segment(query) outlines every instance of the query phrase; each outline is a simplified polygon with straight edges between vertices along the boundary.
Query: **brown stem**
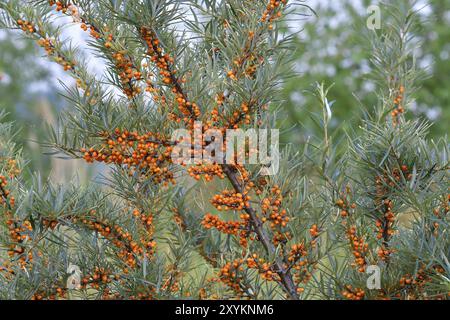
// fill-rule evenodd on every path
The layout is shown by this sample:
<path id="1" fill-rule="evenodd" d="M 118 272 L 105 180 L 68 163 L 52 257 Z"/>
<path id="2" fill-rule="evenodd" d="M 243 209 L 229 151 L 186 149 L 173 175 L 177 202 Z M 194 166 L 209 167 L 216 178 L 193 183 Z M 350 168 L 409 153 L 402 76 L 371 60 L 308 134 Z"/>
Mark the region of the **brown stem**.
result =
<path id="1" fill-rule="evenodd" d="M 246 213 L 250 216 L 250 220 L 255 231 L 264 247 L 269 254 L 273 254 L 277 251 L 275 247 L 268 236 L 263 228 L 261 220 L 257 216 L 255 210 L 250 206 L 245 206 L 244 209 Z M 299 299 L 294 282 L 290 273 L 284 266 L 284 261 L 280 257 L 276 257 L 275 261 L 275 265 L 277 268 L 276 272 L 280 277 L 282 286 L 284 290 L 288 295 L 290 299 L 297 300 Z M 238 179 L 236 175 L 236 172 L 232 166 L 225 164 L 221 167 L 233 186 L 236 192 L 243 193 L 243 188 Z"/>
<path id="2" fill-rule="evenodd" d="M 8 196 L 5 189 L 0 184 L 0 194 L 4 202 L 8 209 L 9 210 L 11 211 L 12 209 L 11 205 L 8 201 Z"/>

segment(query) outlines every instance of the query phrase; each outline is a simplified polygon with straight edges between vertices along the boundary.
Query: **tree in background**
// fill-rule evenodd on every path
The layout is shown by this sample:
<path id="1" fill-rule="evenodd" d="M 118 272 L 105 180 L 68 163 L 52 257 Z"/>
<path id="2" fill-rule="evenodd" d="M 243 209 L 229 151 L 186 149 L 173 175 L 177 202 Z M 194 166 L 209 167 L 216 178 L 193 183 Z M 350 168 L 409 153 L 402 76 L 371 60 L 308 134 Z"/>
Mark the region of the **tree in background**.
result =
<path id="1" fill-rule="evenodd" d="M 280 24 L 286 16 L 295 17 L 293 9 L 306 10 L 303 2 L 271 1 L 99 1 L 32 1 L 28 6 L 14 0 L 0 4 L 6 26 L 18 29 L 45 49 L 48 56 L 76 79 L 77 87 L 65 89 L 70 108 L 62 112 L 60 124 L 51 130 L 47 146 L 68 157 L 109 165 L 110 173 L 102 178 L 103 187 L 93 183 L 83 189 L 74 183 L 58 186 L 37 177 L 25 182 L 21 176 L 25 165 L 19 149 L 10 138 L 13 131 L 12 124 L 1 124 L 0 191 L 2 266 L 0 273 L 0 293 L 3 298 L 48 299 L 66 298 L 115 299 L 164 299 L 168 298 L 223 299 L 417 299 L 448 299 L 450 273 L 449 248 L 448 142 L 444 139 L 435 143 L 426 139 L 428 124 L 405 117 L 420 75 L 413 61 L 413 50 L 417 45 L 408 37 L 418 22 L 408 3 L 387 7 L 394 23 L 370 36 L 374 79 L 378 79 L 375 107 L 367 106 L 360 131 L 347 128 L 346 140 L 337 144 L 328 131 L 333 117 L 326 87 L 319 84 L 314 92 L 322 108 L 317 137 L 302 144 L 288 145 L 281 151 L 279 171 L 274 175 L 262 175 L 268 169 L 260 164 L 208 162 L 180 163 L 173 160 L 172 152 L 187 141 L 170 138 L 175 129 L 183 129 L 203 143 L 187 151 L 190 159 L 213 143 L 205 136 L 211 127 L 224 134 L 228 128 L 272 128 L 278 119 L 271 108 L 280 107 L 283 80 L 292 74 L 293 36 L 281 34 Z M 90 74 L 80 52 L 61 36 L 61 29 L 50 22 L 54 16 L 67 15 L 92 37 L 88 45 L 107 62 L 106 78 Z M 368 267 L 378 267 L 381 272 L 381 288 L 365 288 Z M 246 154 L 257 152 L 249 147 Z"/>
<path id="2" fill-rule="evenodd" d="M 76 173 L 79 178 L 86 179 L 90 176 L 92 170 L 78 163 L 62 161 L 44 153 L 41 143 L 45 138 L 46 129 L 45 124 L 55 124 L 57 120 L 57 113 L 66 107 L 66 103 L 58 91 L 61 87 L 57 85 L 56 76 L 61 76 L 63 68 L 57 65 L 50 65 L 45 56 L 45 51 L 35 43 L 28 41 L 20 32 L 3 29 L 0 32 L 0 111 L 6 112 L 4 120 L 13 122 L 21 129 L 14 133 L 14 141 L 23 147 L 23 151 L 28 162 L 27 168 L 31 171 L 37 171 L 45 178 L 50 176 L 56 181 L 64 181 L 69 179 Z M 66 77 L 65 82 L 71 77 Z M 30 173 L 25 175 L 30 178 Z"/>
<path id="3" fill-rule="evenodd" d="M 361 39 L 361 30 L 366 30 L 367 7 L 378 2 L 359 0 L 344 0 L 339 2 L 327 1 L 313 1 L 309 3 L 316 14 L 305 19 L 304 29 L 295 40 L 298 46 L 296 53 L 296 65 L 297 75 L 286 83 L 285 92 L 287 106 L 284 110 L 289 117 L 285 125 L 298 125 L 285 139 L 292 141 L 306 140 L 307 136 L 316 134 L 321 129 L 314 125 L 316 119 L 311 119 L 311 112 L 315 112 L 315 98 L 312 92 L 314 82 L 325 82 L 335 85 L 329 92 L 329 101 L 336 101 L 332 108 L 333 118 L 329 128 L 334 129 L 347 123 L 351 126 L 360 120 L 360 105 L 373 106 L 378 102 L 375 93 L 376 86 L 370 75 L 373 67 L 370 63 L 371 49 L 365 46 L 366 41 Z M 415 103 L 410 106 L 410 117 L 424 116 L 431 120 L 439 120 L 430 128 L 432 136 L 438 136 L 449 133 L 447 124 L 450 120 L 449 72 L 450 64 L 448 39 L 450 38 L 450 1 L 446 0 L 417 1 L 417 9 L 422 9 L 419 13 L 423 18 L 414 30 L 414 35 L 423 45 L 415 48 L 415 56 L 419 65 L 426 70 L 426 79 L 421 82 L 422 90 L 418 91 Z M 382 26 L 391 23 L 392 17 L 385 13 L 381 18 Z"/>
<path id="4" fill-rule="evenodd" d="M 15 122 L 21 129 L 15 136 L 17 142 L 24 144 L 26 154 L 31 163 L 31 169 L 38 170 L 46 176 L 49 169 L 49 159 L 42 156 L 42 152 L 36 150 L 40 147 L 30 140 L 42 141 L 45 131 L 42 125 L 44 119 L 49 122 L 54 115 L 54 108 L 50 101 L 58 101 L 55 89 L 51 81 L 51 72 L 42 65 L 37 58 L 40 54 L 35 45 L 16 32 L 1 30 L 0 36 L 0 109 L 9 112 L 6 120 Z"/>

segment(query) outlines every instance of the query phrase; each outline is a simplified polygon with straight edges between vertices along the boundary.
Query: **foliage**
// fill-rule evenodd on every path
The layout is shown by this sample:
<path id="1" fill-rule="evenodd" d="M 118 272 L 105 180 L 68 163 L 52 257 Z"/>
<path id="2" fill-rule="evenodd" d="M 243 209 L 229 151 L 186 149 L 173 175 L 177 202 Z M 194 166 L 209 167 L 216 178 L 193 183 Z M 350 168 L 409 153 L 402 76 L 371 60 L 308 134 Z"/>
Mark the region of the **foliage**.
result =
<path id="1" fill-rule="evenodd" d="M 44 119 L 50 119 L 54 113 L 54 104 L 61 103 L 62 99 L 57 98 L 55 89 L 51 82 L 51 73 L 35 59 L 41 54 L 32 43 L 15 32 L 2 29 L 0 35 L 0 108 L 9 112 L 5 121 L 15 121 L 17 126 L 21 128 L 16 136 L 16 142 L 23 144 L 24 150 L 33 170 L 38 170 L 44 175 L 48 174 L 50 158 L 42 156 L 41 152 L 35 152 L 38 146 L 31 141 L 35 140 L 42 140 L 45 136 L 45 131 L 41 125 Z M 45 90 L 45 95 L 40 94 Z"/>
<path id="2" fill-rule="evenodd" d="M 49 58 L 59 64 L 76 79 L 76 88 L 66 87 L 65 95 L 72 108 L 62 111 L 59 126 L 49 129 L 48 147 L 61 156 L 109 165 L 109 172 L 100 178 L 103 186 L 80 187 L 76 181 L 63 187 L 42 181 L 38 174 L 30 183 L 22 179 L 25 164 L 18 149 L 11 140 L 12 124 L 1 124 L 0 160 L 3 266 L 0 275 L 0 293 L 3 298 L 47 299 L 66 298 L 105 299 L 236 299 L 364 299 L 409 299 L 448 298 L 450 275 L 448 225 L 448 143 L 444 138 L 436 142 L 427 140 L 428 124 L 416 119 L 407 120 L 404 114 L 411 101 L 420 74 L 414 62 L 410 33 L 418 16 L 407 7 L 388 7 L 394 23 L 371 35 L 373 74 L 378 79 L 377 107 L 365 111 L 361 130 L 347 130 L 345 140 L 337 143 L 329 131 L 332 103 L 326 98 L 331 89 L 319 84 L 315 94 L 323 113 L 314 116 L 322 134 L 301 145 L 286 145 L 281 152 L 279 173 L 265 177 L 262 164 L 175 163 L 170 154 L 183 141 L 170 139 L 174 129 L 184 128 L 207 147 L 206 130 L 212 127 L 225 134 L 228 128 L 271 128 L 277 120 L 277 112 L 267 111 L 280 107 L 283 81 L 292 74 L 294 35 L 280 33 L 282 18 L 309 11 L 302 1 L 180 1 L 170 0 L 108 1 L 33 1 L 25 5 L 21 1 L 11 0 L 0 4 L 4 26 L 19 30 L 44 48 Z M 61 37 L 62 28 L 52 22 L 55 16 L 68 16 L 92 37 L 87 45 L 106 62 L 105 78 L 90 74 L 80 49 Z M 365 286 L 369 264 L 381 267 L 382 289 L 369 291 Z M 73 264 L 81 270 L 80 286 L 69 291 L 74 280 Z"/>
<path id="3" fill-rule="evenodd" d="M 286 82 L 283 95 L 286 101 L 280 123 L 287 127 L 295 126 L 285 137 L 286 141 L 298 142 L 305 141 L 308 136 L 317 134 L 320 130 L 311 119 L 311 114 L 315 113 L 315 98 L 310 92 L 315 82 L 334 83 L 333 89 L 329 93 L 329 101 L 336 101 L 333 110 L 333 118 L 330 124 L 333 133 L 341 135 L 343 127 L 357 127 L 361 118 L 359 103 L 371 108 L 377 104 L 376 86 L 371 76 L 373 68 L 369 60 L 372 52 L 365 39 L 366 20 L 369 15 L 367 8 L 382 1 L 356 0 L 342 0 L 337 2 L 329 1 L 313 1 L 309 2 L 315 14 L 303 20 L 302 31 L 296 38 L 295 67 L 297 74 Z M 425 117 L 434 122 L 430 129 L 431 137 L 436 138 L 448 133 L 448 124 L 450 115 L 448 90 L 449 84 L 449 49 L 447 40 L 450 36 L 449 20 L 450 0 L 428 0 L 426 1 L 416 1 L 416 8 L 421 9 L 418 15 L 422 18 L 417 20 L 413 33 L 420 46 L 415 46 L 414 53 L 417 63 L 423 68 L 425 77 L 420 83 L 422 90 L 415 92 L 415 100 L 409 107 L 408 118 Z M 381 27 L 391 23 L 392 17 L 388 12 L 381 12 Z M 407 1 L 397 1 L 396 5 L 409 5 Z M 288 23 L 291 29 L 295 27 L 295 23 Z"/>

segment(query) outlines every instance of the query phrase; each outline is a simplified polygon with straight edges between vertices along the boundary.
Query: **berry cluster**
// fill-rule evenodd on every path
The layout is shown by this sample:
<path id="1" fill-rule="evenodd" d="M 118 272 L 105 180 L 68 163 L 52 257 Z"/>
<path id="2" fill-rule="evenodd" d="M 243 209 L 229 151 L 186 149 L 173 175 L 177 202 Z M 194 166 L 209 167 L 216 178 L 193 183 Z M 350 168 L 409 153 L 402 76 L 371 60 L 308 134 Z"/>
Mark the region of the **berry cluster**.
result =
<path id="1" fill-rule="evenodd" d="M 109 284 L 114 280 L 119 280 L 119 276 L 117 275 L 113 275 L 111 271 L 106 269 L 102 267 L 95 267 L 92 273 L 88 275 L 87 275 L 81 279 L 81 288 L 85 289 L 89 286 L 90 287 L 97 290 Z"/>
<path id="2" fill-rule="evenodd" d="M 134 65 L 130 57 L 126 53 L 123 49 L 122 51 L 112 53 L 112 58 L 115 64 L 122 88 L 122 89 L 126 96 L 130 99 L 141 93 L 141 88 L 134 83 L 142 80 L 142 74 Z M 104 45 L 106 49 L 111 49 L 112 45 L 113 37 L 110 33 L 107 38 L 108 40 Z"/>
<path id="3" fill-rule="evenodd" d="M 251 118 L 250 111 L 255 102 L 252 101 L 250 102 L 243 102 L 238 110 L 233 111 L 232 115 L 228 121 L 228 127 L 233 129 L 237 129 L 238 128 L 240 124 L 244 123 L 245 124 L 250 124 L 251 122 Z"/>
<path id="4" fill-rule="evenodd" d="M 182 272 L 181 272 L 177 269 L 176 264 L 175 264 L 168 266 L 167 271 L 168 275 L 165 278 L 165 280 L 163 280 L 162 289 L 163 290 L 172 294 L 173 294 L 180 291 L 180 285 L 179 280 L 182 276 Z"/>
<path id="5" fill-rule="evenodd" d="M 287 258 L 290 264 L 290 267 L 299 270 L 303 267 L 307 265 L 308 261 L 305 257 L 308 255 L 308 251 L 303 243 L 298 243 L 300 244 L 293 244 Z"/>
<path id="6" fill-rule="evenodd" d="M 42 47 L 46 52 L 46 54 L 50 57 L 54 57 L 56 63 L 60 64 L 63 67 L 64 71 L 68 71 L 73 70 L 75 66 L 74 62 L 67 61 L 65 57 L 61 55 L 57 52 L 56 51 L 55 47 L 52 42 L 50 38 L 44 38 L 37 41 L 38 45 Z"/>
<path id="7" fill-rule="evenodd" d="M 217 176 L 221 179 L 225 179 L 225 175 L 223 171 L 221 166 L 217 164 L 209 165 L 205 164 L 201 164 L 203 165 L 192 166 L 188 168 L 188 174 L 193 178 L 196 180 L 201 180 L 199 179 L 203 176 L 206 181 L 212 181 L 212 179 L 216 176 Z"/>
<path id="8" fill-rule="evenodd" d="M 10 203 L 10 199 L 8 199 L 9 195 L 10 195 L 10 191 L 6 189 L 8 182 L 6 177 L 2 175 L 0 175 L 0 205 L 5 204 L 11 205 Z"/>
<path id="9" fill-rule="evenodd" d="M 418 271 L 417 271 L 415 275 L 407 274 L 401 277 L 399 281 L 399 285 L 404 294 L 406 294 L 409 299 L 427 298 L 422 295 L 423 290 L 427 284 L 433 280 L 433 276 L 446 272 L 442 266 L 436 265 L 429 267 L 423 264 L 422 264 Z M 435 297 L 438 298 L 445 298 L 443 297 Z"/>
<path id="10" fill-rule="evenodd" d="M 158 133 L 150 133 L 140 134 L 126 130 L 122 131 L 117 128 L 112 135 L 105 134 L 106 138 L 102 146 L 98 149 L 91 148 L 88 150 L 84 148 L 80 150 L 84 158 L 88 162 L 94 162 L 94 160 L 99 162 L 112 163 L 129 167 L 131 175 L 137 170 L 142 170 L 143 174 L 152 178 L 154 182 L 158 183 L 165 182 L 166 185 L 168 182 L 175 183 L 172 173 L 167 166 L 171 163 L 171 156 L 172 148 L 171 143 Z"/>
<path id="11" fill-rule="evenodd" d="M 32 252 L 25 253 L 26 248 L 23 244 L 31 239 L 31 233 L 33 229 L 30 221 L 26 220 L 22 222 L 15 220 L 8 214 L 8 219 L 5 224 L 8 226 L 9 234 L 11 241 L 8 252 L 9 257 L 12 258 L 17 257 L 21 267 L 25 267 L 29 263 L 33 262 L 33 256 Z"/>
<path id="12" fill-rule="evenodd" d="M 433 210 L 433 214 L 438 218 L 445 218 L 450 210 L 450 194 L 449 194 L 445 196 L 442 196 L 442 200 L 440 205 L 436 208 Z"/>
<path id="13" fill-rule="evenodd" d="M 341 293 L 343 297 L 349 300 L 361 300 L 364 298 L 365 294 L 364 290 L 360 288 L 354 288 L 350 285 L 347 285 L 343 291 Z"/>
<path id="14" fill-rule="evenodd" d="M 49 6 L 51 6 L 52 7 L 56 5 L 56 6 L 55 10 L 58 12 L 67 13 L 69 6 L 71 6 L 70 3 L 62 3 L 61 1 L 49 0 Z M 76 10 L 75 8 L 74 10 Z"/>
<path id="15" fill-rule="evenodd" d="M 447 215 L 450 210 L 450 194 L 442 197 L 442 200 L 440 205 L 433 210 L 433 213 L 436 218 L 439 219 L 438 221 L 434 221 L 432 224 L 431 229 L 435 237 L 436 236 L 437 237 L 439 233 L 440 222 L 438 222 L 440 219 L 444 219 L 448 216 Z"/>
<path id="16" fill-rule="evenodd" d="M 139 220 L 143 230 L 140 234 L 141 238 L 140 237 L 140 242 L 143 248 L 145 248 L 145 255 L 148 257 L 152 256 L 155 253 L 156 243 L 153 238 L 154 231 L 153 216 L 152 214 L 148 214 L 142 213 L 136 208 L 133 212 L 133 216 Z"/>
<path id="17" fill-rule="evenodd" d="M 313 224 L 311 228 L 309 230 L 310 234 L 312 238 L 317 238 L 319 235 L 319 230 L 317 225 L 315 224 Z"/>
<path id="18" fill-rule="evenodd" d="M 147 54 L 151 57 L 151 61 L 156 65 L 162 78 L 162 82 L 166 85 L 172 87 L 172 92 L 175 96 L 175 101 L 178 106 L 178 109 L 184 117 L 184 121 L 192 126 L 193 123 L 201 114 L 199 106 L 194 102 L 190 102 L 181 87 L 181 83 L 185 80 L 181 79 L 180 81 L 176 75 L 177 71 L 174 68 L 174 59 L 167 54 L 164 54 L 158 38 L 155 32 L 144 27 L 141 27 L 141 36 L 146 44 L 147 46 Z"/>
<path id="19" fill-rule="evenodd" d="M 59 1 L 49 1 L 50 6 L 56 5 L 56 11 L 67 15 L 73 17 L 74 22 L 81 22 L 80 26 L 82 30 L 87 31 L 89 30 L 91 36 L 102 44 L 107 50 L 112 52 L 110 56 L 117 70 L 117 73 L 119 77 L 121 88 L 124 94 L 130 99 L 141 93 L 141 88 L 134 83 L 142 79 L 141 72 L 133 65 L 132 60 L 127 54 L 125 50 L 121 50 L 117 51 L 113 50 L 114 44 L 114 38 L 112 34 L 108 33 L 109 29 L 105 26 L 101 30 L 93 24 L 86 21 L 84 17 L 80 15 L 78 8 L 74 5 L 69 3 L 63 3 Z M 80 83 L 81 79 L 78 86 L 83 87 Z"/>
<path id="20" fill-rule="evenodd" d="M 347 236 L 350 242 L 352 249 L 352 253 L 355 259 L 354 263 L 352 263 L 352 266 L 357 267 L 359 272 L 364 272 L 367 264 L 366 257 L 368 250 L 368 244 L 364 242 L 364 238 L 357 236 L 357 231 L 355 226 L 351 226 L 347 231 Z"/>
<path id="21" fill-rule="evenodd" d="M 136 268 L 138 261 L 137 256 L 142 256 L 144 250 L 137 242 L 133 240 L 131 234 L 127 232 L 121 227 L 117 225 L 110 225 L 105 222 L 93 219 L 81 218 L 74 218 L 71 220 L 75 223 L 78 222 L 82 224 L 86 227 L 97 232 L 110 242 L 119 250 L 117 256 L 125 262 L 125 264 L 132 268 Z M 124 268 L 124 273 L 128 273 L 128 269 Z"/>
<path id="22" fill-rule="evenodd" d="M 355 209 L 357 204 L 353 203 L 350 204 L 348 200 L 345 196 L 342 196 L 341 198 L 336 201 L 336 205 L 340 210 L 340 215 L 343 219 L 344 218 L 348 217 L 351 211 L 350 209 Z"/>
<path id="23" fill-rule="evenodd" d="M 269 221 L 271 229 L 275 229 L 279 227 L 285 227 L 289 219 L 286 210 L 281 208 L 283 197 L 281 190 L 278 185 L 274 185 L 270 190 L 270 196 L 265 197 L 261 202 L 261 209 L 264 216 L 262 219 L 263 222 Z"/>
<path id="24" fill-rule="evenodd" d="M 393 250 L 389 248 L 389 242 L 391 238 L 395 233 L 394 225 L 396 221 L 396 217 L 393 211 L 394 202 L 385 195 L 389 193 L 388 187 L 393 187 L 404 179 L 409 180 L 413 177 L 407 165 L 402 165 L 398 168 L 394 168 L 392 171 L 392 175 L 393 179 L 386 174 L 382 176 L 376 176 L 375 178 L 376 194 L 375 203 L 381 216 L 376 220 L 377 234 L 377 239 L 382 240 L 382 244 L 378 251 L 378 256 L 384 261 L 388 261 L 390 256 L 393 252 Z"/>
<path id="25" fill-rule="evenodd" d="M 273 264 L 266 263 L 263 258 L 258 258 L 257 254 L 253 254 L 251 257 L 247 258 L 246 262 L 249 269 L 257 269 L 262 279 L 269 281 L 280 281 L 279 275 L 275 272 Z"/>
<path id="26" fill-rule="evenodd" d="M 129 299 L 134 300 L 153 300 L 156 294 L 156 288 L 152 286 L 147 286 L 143 287 L 140 287 L 135 290 L 141 290 L 141 292 L 138 292 L 137 295 L 131 295 L 129 298 Z"/>
<path id="27" fill-rule="evenodd" d="M 18 22 L 17 23 L 21 29 L 23 31 L 27 33 L 31 33 L 31 34 L 36 32 L 37 30 L 32 22 L 31 22 L 24 20 L 20 19 L 16 21 Z"/>
<path id="28" fill-rule="evenodd" d="M 47 292 L 41 291 L 36 292 L 31 298 L 31 300 L 35 300 L 38 301 L 46 299 L 51 300 L 55 300 L 59 298 L 63 299 L 68 297 L 67 296 L 67 289 L 61 286 L 57 286 L 59 287 L 54 287 L 48 288 Z"/>
<path id="29" fill-rule="evenodd" d="M 378 251 L 378 255 L 383 261 L 387 261 L 389 257 L 393 250 L 388 248 L 388 243 L 390 239 L 395 233 L 393 226 L 395 222 L 395 216 L 392 211 L 393 207 L 393 203 L 391 200 L 385 199 L 383 204 L 384 208 L 382 210 L 383 214 L 383 218 L 376 220 L 377 232 L 377 239 L 382 239 L 383 243 L 381 247 Z"/>
<path id="30" fill-rule="evenodd" d="M 394 102 L 394 109 L 391 113 L 392 118 L 394 123 L 397 123 L 398 121 L 398 117 L 399 115 L 404 113 L 403 100 L 403 95 L 405 90 L 404 86 L 400 86 L 398 90 L 398 93 L 396 97 L 393 102 Z"/>
<path id="31" fill-rule="evenodd" d="M 221 194 L 214 195 L 211 201 L 212 205 L 219 211 L 234 210 L 243 210 L 245 206 L 249 204 L 250 196 L 235 192 L 234 190 L 223 190 Z"/>
<path id="32" fill-rule="evenodd" d="M 283 5 L 287 5 L 288 0 L 270 0 L 269 4 L 267 6 L 265 11 L 262 16 L 261 21 L 264 22 L 268 21 L 269 23 L 269 30 L 273 29 L 273 27 L 272 22 L 276 19 L 280 17 L 281 17 L 281 11 L 277 10 Z"/>
<path id="33" fill-rule="evenodd" d="M 243 224 L 241 221 L 224 221 L 222 220 L 217 216 L 207 213 L 204 217 L 202 221 L 202 226 L 207 229 L 215 228 L 219 231 L 226 234 L 231 234 L 236 235 L 241 228 L 242 228 Z"/>
<path id="34" fill-rule="evenodd" d="M 296 271 L 295 276 L 296 282 L 305 284 L 312 278 L 312 274 L 309 272 L 308 268 L 310 264 L 307 257 L 308 255 L 308 251 L 306 247 L 303 243 L 298 244 L 293 244 L 289 253 L 287 259 L 289 263 L 289 267 Z M 303 288 L 300 287 L 297 289 L 298 293 L 303 292 Z"/>
<path id="35" fill-rule="evenodd" d="M 219 272 L 218 277 L 219 275 L 219 281 L 226 285 L 234 291 L 239 298 L 245 295 L 247 290 L 246 289 L 242 282 L 242 278 L 241 274 L 244 270 L 244 259 L 237 259 L 232 262 L 228 262 L 223 266 Z"/>

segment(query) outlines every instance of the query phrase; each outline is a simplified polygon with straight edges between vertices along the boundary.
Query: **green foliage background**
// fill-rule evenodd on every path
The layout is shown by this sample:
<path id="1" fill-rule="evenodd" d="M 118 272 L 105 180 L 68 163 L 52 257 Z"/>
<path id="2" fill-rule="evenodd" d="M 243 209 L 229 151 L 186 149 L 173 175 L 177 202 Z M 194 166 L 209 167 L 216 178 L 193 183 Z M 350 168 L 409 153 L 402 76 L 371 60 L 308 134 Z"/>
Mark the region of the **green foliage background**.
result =
<path id="1" fill-rule="evenodd" d="M 330 124 L 331 130 L 347 122 L 353 122 L 361 117 L 359 105 L 370 108 L 376 104 L 376 97 L 373 91 L 374 85 L 367 76 L 371 69 L 368 59 L 372 53 L 366 48 L 366 42 L 363 38 L 363 31 L 367 29 L 365 25 L 366 8 L 377 2 L 364 0 L 341 0 L 339 1 L 311 1 L 309 4 L 316 14 L 305 18 L 304 30 L 299 34 L 297 56 L 297 74 L 285 86 L 285 96 L 290 97 L 283 106 L 287 113 L 282 126 L 298 125 L 287 138 L 292 141 L 302 141 L 309 135 L 317 134 L 317 129 L 310 117 L 310 112 L 318 112 L 318 105 L 315 97 L 308 90 L 316 82 L 324 82 L 329 85 L 335 84 L 329 92 L 329 99 L 336 101 L 332 109 L 333 118 Z M 429 68 L 422 84 L 422 89 L 416 92 L 416 104 L 410 107 L 409 117 L 421 116 L 434 121 L 431 131 L 432 138 L 449 133 L 450 108 L 450 0 L 426 0 L 422 12 L 425 17 L 418 27 L 415 36 L 424 43 L 416 52 L 418 65 Z M 388 18 L 381 15 L 381 24 L 389 23 Z"/>

